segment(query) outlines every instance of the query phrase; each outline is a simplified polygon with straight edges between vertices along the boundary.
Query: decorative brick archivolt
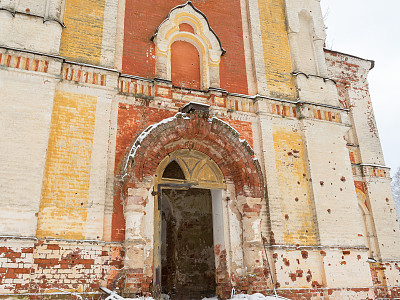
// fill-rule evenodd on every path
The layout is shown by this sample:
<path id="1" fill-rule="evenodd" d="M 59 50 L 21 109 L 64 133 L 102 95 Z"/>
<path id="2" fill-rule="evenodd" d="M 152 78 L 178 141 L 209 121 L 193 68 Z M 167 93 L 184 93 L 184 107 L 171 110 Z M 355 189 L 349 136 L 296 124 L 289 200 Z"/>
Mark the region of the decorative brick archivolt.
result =
<path id="1" fill-rule="evenodd" d="M 156 297 L 158 289 L 157 280 L 160 269 L 158 251 L 160 247 L 158 232 L 160 217 L 157 198 L 151 198 L 160 193 L 160 185 L 176 186 L 218 190 L 227 190 L 229 185 L 232 190 L 228 200 L 238 209 L 238 219 L 244 231 L 241 244 L 243 254 L 240 265 L 228 267 L 231 271 L 223 274 L 223 280 L 218 282 L 218 296 L 227 298 L 233 286 L 246 292 L 266 292 L 268 274 L 261 236 L 261 209 L 264 196 L 264 182 L 259 162 L 254 157 L 254 152 L 246 140 L 240 138 L 240 134 L 230 125 L 215 117 L 209 117 L 208 112 L 196 110 L 189 113 L 180 112 L 172 117 L 150 126 L 137 137 L 126 156 L 121 173 L 121 179 L 126 224 L 125 237 L 125 292 L 130 296 L 149 293 Z M 177 163 L 185 175 L 178 178 L 163 178 L 164 171 L 171 162 Z M 215 249 L 229 249 L 230 238 L 227 237 L 214 245 Z M 143 222 L 154 225 L 154 235 L 152 229 L 145 231 Z M 224 260 L 223 264 L 229 264 L 225 257 L 217 256 L 216 261 Z M 154 205 L 154 218 L 148 217 L 152 210 L 148 205 Z M 217 268 L 216 272 L 220 276 L 222 271 Z M 149 292 L 152 285 L 154 292 Z M 243 284 L 251 279 L 251 283 Z"/>
<path id="2" fill-rule="evenodd" d="M 180 5 L 172 9 L 167 17 L 158 28 L 152 38 L 156 48 L 156 77 L 164 79 L 171 80 L 171 45 L 176 41 L 184 41 L 194 45 L 197 49 L 200 55 L 201 77 L 201 89 L 206 89 L 210 87 L 218 88 L 220 86 L 219 67 L 221 57 L 225 52 L 218 37 L 211 28 L 205 15 L 192 4 L 190 0 L 186 4 Z"/>
<path id="3" fill-rule="evenodd" d="M 122 173 L 123 181 L 130 186 L 134 187 L 136 183 L 141 182 L 144 178 L 154 176 L 160 163 L 172 152 L 183 149 L 194 150 L 203 153 L 213 160 L 221 171 L 225 180 L 231 181 L 235 184 L 236 194 L 248 197 L 263 198 L 264 190 L 263 178 L 258 160 L 254 158 L 254 152 L 246 140 L 240 138 L 240 134 L 232 127 L 216 117 L 211 118 L 200 113 L 193 113 L 189 114 L 177 113 L 175 116 L 148 127 L 135 141 L 132 145 L 126 160 Z"/>

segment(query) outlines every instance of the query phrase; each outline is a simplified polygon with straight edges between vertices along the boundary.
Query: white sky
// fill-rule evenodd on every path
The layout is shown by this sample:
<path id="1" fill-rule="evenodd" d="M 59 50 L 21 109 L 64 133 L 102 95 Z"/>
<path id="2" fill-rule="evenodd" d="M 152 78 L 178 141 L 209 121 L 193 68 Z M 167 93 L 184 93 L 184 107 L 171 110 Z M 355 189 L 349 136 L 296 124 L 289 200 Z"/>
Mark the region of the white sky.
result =
<path id="1" fill-rule="evenodd" d="M 375 68 L 370 71 L 369 76 L 370 91 L 384 154 L 386 165 L 392 168 L 392 176 L 400 164 L 400 90 L 400 50 L 400 29 L 399 22 L 400 0 L 386 0 L 381 2 L 374 0 L 321 0 L 322 11 L 325 16 L 325 24 L 328 28 L 327 46 L 333 50 L 339 51 L 375 61 Z"/>

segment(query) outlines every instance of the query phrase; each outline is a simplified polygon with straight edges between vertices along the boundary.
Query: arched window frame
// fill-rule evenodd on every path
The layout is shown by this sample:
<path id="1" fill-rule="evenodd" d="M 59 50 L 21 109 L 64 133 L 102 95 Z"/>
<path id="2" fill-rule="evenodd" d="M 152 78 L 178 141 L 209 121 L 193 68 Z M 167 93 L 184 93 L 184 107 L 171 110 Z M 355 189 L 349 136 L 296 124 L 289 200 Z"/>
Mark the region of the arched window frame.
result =
<path id="1" fill-rule="evenodd" d="M 211 87 L 220 88 L 219 66 L 221 61 L 221 57 L 225 52 L 218 37 L 211 28 L 205 15 L 200 11 L 189 1 L 186 4 L 178 6 L 172 9 L 167 17 L 158 28 L 152 38 L 155 44 L 156 64 L 156 74 L 157 78 L 164 79 L 171 81 L 171 45 L 177 41 L 183 41 L 192 44 L 199 52 L 200 61 L 201 83 L 200 82 L 201 89 L 206 90 Z M 188 24 L 194 29 L 194 33 L 186 31 L 180 31 L 179 25 L 183 23 Z"/>

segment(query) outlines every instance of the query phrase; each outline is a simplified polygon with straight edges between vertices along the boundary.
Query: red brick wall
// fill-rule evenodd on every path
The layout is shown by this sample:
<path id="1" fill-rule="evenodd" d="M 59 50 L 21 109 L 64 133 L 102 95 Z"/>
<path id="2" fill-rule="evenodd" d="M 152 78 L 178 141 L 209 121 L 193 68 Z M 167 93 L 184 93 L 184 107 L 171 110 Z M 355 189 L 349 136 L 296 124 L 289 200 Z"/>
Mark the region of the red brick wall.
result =
<path id="1" fill-rule="evenodd" d="M 200 71 L 200 60 L 199 53 L 195 46 L 187 42 L 181 41 L 177 41 L 172 44 L 171 49 L 171 76 L 172 84 L 176 86 L 181 86 L 196 89 L 200 89 L 201 84 Z"/>
<path id="2" fill-rule="evenodd" d="M 250 122 L 242 121 L 238 120 L 222 119 L 224 121 L 237 130 L 240 134 L 242 139 L 245 139 L 249 144 L 253 149 L 253 138 L 252 123 Z"/>
<path id="3" fill-rule="evenodd" d="M 139 107 L 127 104 L 119 103 L 118 118 L 117 124 L 118 124 L 116 145 L 115 162 L 115 175 L 119 172 L 121 167 L 121 163 L 130 146 L 135 140 L 138 135 L 148 126 L 169 117 L 173 116 L 176 112 L 152 108 L 141 106 Z M 112 232 L 111 237 L 112 241 L 124 241 L 125 237 L 125 222 L 123 210 L 123 206 L 121 196 L 121 191 L 116 185 L 114 195 L 114 202 L 112 222 Z"/>
<path id="4" fill-rule="evenodd" d="M 142 106 L 135 106 L 128 104 L 120 103 L 118 112 L 116 149 L 115 158 L 115 175 L 117 175 L 121 168 L 121 164 L 130 146 L 139 134 L 150 125 L 175 115 L 177 111 L 170 111 Z M 124 241 L 125 235 L 125 222 L 120 187 L 115 184 L 113 213 L 112 222 L 112 241 Z M 253 141 L 252 124 L 249 122 L 225 119 L 223 120 L 233 127 L 240 133 L 242 138 L 246 139 L 250 146 L 253 146 Z"/>
<path id="5" fill-rule="evenodd" d="M 126 10 L 122 72 L 128 74 L 149 78 L 155 78 L 155 57 L 154 44 L 150 39 L 158 27 L 167 16 L 170 10 L 176 6 L 186 2 L 182 0 L 172 0 L 168 1 L 160 0 L 151 0 L 147 1 L 137 0 L 131 0 L 126 2 Z M 207 17 L 211 26 L 221 41 L 222 45 L 227 52 L 222 58 L 220 68 L 220 74 L 221 88 L 225 89 L 231 92 L 247 94 L 248 92 L 245 61 L 243 35 L 242 26 L 240 4 L 240 0 L 209 0 L 205 1 L 195 1 L 194 5 L 204 13 Z"/>
<path id="6" fill-rule="evenodd" d="M 104 286 L 113 289 L 118 286 L 123 288 L 123 281 L 121 271 L 123 264 L 124 251 L 121 245 L 109 245 L 93 242 L 68 242 L 46 241 L 42 240 L 31 242 L 12 240 L 0 240 L 1 245 L 0 250 L 0 287 L 9 293 L 29 293 L 38 294 L 50 291 L 56 292 L 71 291 L 79 291 L 83 293 L 99 293 L 99 287 Z M 39 295 L 30 297 L 30 299 L 44 299 Z M 99 298 L 97 294 L 89 299 Z M 52 299 L 60 299 L 59 294 Z"/>

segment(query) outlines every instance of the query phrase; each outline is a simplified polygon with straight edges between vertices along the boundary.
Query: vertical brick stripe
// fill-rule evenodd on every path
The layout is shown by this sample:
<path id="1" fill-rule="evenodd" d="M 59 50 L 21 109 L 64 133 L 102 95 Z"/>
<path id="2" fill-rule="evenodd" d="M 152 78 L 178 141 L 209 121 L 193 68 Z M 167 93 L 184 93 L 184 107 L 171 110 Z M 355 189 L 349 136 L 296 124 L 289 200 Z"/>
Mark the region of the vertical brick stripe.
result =
<path id="1" fill-rule="evenodd" d="M 39 216 L 37 236 L 41 238 L 46 237 L 76 239 L 83 238 L 87 216 L 87 206 L 89 190 L 91 156 L 95 122 L 96 98 L 92 96 L 68 93 L 58 91 L 55 97 L 46 163 Z"/>
<path id="2" fill-rule="evenodd" d="M 63 32 L 61 42 L 60 55 L 84 62 L 96 64 L 100 64 L 103 33 L 104 12 L 105 0 L 88 0 L 84 1 L 78 0 L 66 0 L 65 15 L 64 19 L 66 27 Z"/>
<path id="3" fill-rule="evenodd" d="M 296 90 L 293 78 L 291 74 L 292 71 L 289 44 L 285 23 L 284 6 L 283 0 L 258 0 L 259 7 L 260 23 L 262 35 L 262 39 L 264 54 L 264 58 L 268 88 L 271 96 L 276 96 L 293 99 L 296 98 Z"/>
<path id="4" fill-rule="evenodd" d="M 276 127 L 273 133 L 273 137 L 275 152 L 275 156 L 278 180 L 281 191 L 282 199 L 281 206 L 284 213 L 284 235 L 285 243 L 289 244 L 310 245 L 315 245 L 317 242 L 311 199 L 305 165 L 304 148 L 301 135 L 300 134 L 284 128 Z"/>

